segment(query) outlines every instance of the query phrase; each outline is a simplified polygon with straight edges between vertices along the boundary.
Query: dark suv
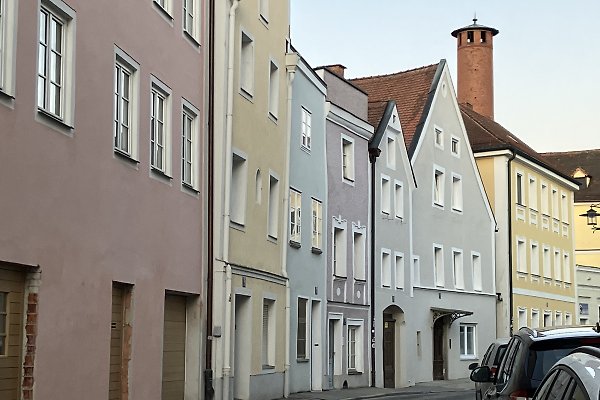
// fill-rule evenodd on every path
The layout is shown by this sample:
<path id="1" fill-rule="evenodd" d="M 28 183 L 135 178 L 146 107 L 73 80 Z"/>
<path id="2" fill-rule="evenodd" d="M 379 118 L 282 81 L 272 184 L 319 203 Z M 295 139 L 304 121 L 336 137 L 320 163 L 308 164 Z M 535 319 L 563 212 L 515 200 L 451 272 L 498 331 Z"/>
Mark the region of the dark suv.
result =
<path id="1" fill-rule="evenodd" d="M 600 348 L 600 334 L 592 327 L 557 327 L 534 330 L 527 328 L 522 328 L 511 338 L 495 378 L 488 366 L 482 366 L 474 369 L 471 374 L 471 380 L 478 382 L 492 382 L 493 384 L 484 394 L 484 399 L 501 399 L 505 400 L 530 399 L 546 374 L 555 363 L 574 349 L 580 346 L 591 346 Z"/>

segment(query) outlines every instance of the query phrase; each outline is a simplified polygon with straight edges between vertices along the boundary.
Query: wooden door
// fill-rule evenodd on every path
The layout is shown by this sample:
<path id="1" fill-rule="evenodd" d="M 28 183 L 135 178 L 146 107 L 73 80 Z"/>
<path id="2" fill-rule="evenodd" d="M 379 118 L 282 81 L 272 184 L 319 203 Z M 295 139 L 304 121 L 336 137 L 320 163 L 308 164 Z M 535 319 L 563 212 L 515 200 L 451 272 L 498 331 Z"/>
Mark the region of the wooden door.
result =
<path id="1" fill-rule="evenodd" d="M 444 326 L 443 322 L 444 318 L 443 317 L 437 319 L 434 324 L 433 333 L 433 380 L 441 380 L 445 379 L 444 374 Z"/>
<path id="2" fill-rule="evenodd" d="M 184 400 L 185 373 L 185 352 L 186 330 L 186 297 L 175 295 L 165 295 L 163 345 L 163 363 L 162 392 L 162 400 Z"/>
<path id="3" fill-rule="evenodd" d="M 0 399 L 5 400 L 17 400 L 21 398 L 20 388 L 21 390 L 22 351 L 23 347 L 22 342 L 24 303 L 24 274 L 16 271 L 0 269 Z"/>
<path id="4" fill-rule="evenodd" d="M 390 314 L 384 314 L 383 329 L 383 358 L 384 380 L 384 388 L 394 388 L 395 386 L 395 321 Z"/>

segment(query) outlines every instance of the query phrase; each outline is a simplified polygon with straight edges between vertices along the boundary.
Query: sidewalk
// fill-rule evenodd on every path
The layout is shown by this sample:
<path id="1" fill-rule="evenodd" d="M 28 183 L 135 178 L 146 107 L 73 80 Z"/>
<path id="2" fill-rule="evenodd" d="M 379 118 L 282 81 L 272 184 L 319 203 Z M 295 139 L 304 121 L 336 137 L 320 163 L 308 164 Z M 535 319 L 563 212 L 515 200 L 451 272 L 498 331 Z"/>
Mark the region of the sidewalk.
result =
<path id="1" fill-rule="evenodd" d="M 447 392 L 468 391 L 474 389 L 474 384 L 466 377 L 461 379 L 419 383 L 410 387 L 393 389 L 364 387 L 366 388 L 337 389 L 318 392 L 291 393 L 287 400 L 355 400 L 368 399 L 376 397 L 407 394 L 421 394 Z"/>

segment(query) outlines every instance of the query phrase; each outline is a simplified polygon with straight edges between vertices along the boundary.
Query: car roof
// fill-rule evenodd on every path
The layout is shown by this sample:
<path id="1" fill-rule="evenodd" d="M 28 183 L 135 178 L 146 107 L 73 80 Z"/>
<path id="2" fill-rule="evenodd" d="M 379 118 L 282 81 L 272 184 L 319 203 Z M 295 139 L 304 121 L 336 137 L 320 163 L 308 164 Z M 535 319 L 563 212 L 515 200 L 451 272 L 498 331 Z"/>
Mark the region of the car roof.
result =
<path id="1" fill-rule="evenodd" d="M 591 326 L 567 326 L 563 327 L 549 327 L 536 329 L 526 328 L 521 328 L 516 334 L 522 337 L 526 337 L 534 341 L 540 341 L 550 339 L 562 338 L 588 337 L 600 337 L 600 334 Z"/>

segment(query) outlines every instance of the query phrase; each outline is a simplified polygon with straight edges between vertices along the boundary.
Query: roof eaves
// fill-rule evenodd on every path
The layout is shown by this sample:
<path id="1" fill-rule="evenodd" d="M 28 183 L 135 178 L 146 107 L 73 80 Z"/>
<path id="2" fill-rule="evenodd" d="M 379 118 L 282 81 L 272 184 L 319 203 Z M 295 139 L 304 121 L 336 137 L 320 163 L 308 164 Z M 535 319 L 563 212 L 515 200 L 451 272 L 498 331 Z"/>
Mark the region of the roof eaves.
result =
<path id="1" fill-rule="evenodd" d="M 385 110 L 380 120 L 377 128 L 369 144 L 369 149 L 379 148 L 380 143 L 382 138 L 385 133 L 390 119 L 396 104 L 394 100 L 388 100 L 386 104 Z"/>

